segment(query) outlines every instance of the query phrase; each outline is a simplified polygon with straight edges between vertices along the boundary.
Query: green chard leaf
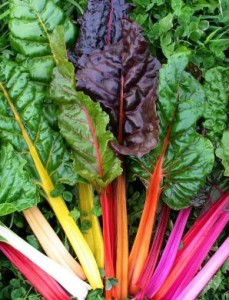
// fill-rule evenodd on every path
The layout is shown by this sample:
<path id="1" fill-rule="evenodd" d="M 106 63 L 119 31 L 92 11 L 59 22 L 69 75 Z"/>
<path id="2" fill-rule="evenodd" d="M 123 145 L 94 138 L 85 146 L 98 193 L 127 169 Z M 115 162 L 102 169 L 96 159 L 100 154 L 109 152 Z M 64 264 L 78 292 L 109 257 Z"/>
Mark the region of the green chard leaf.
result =
<path id="1" fill-rule="evenodd" d="M 0 140 L 3 144 L 10 142 L 20 157 L 27 161 L 25 168 L 29 173 L 34 181 L 39 184 L 44 180 L 38 170 L 40 166 L 45 170 L 53 184 L 65 183 L 72 185 L 76 182 L 77 178 L 75 173 L 71 165 L 71 161 L 69 155 L 64 146 L 63 141 L 59 133 L 52 131 L 42 113 L 42 105 L 45 95 L 44 90 L 32 82 L 31 83 L 28 71 L 24 68 L 13 62 L 7 61 L 0 62 Z"/>
<path id="2" fill-rule="evenodd" d="M 223 132 L 227 127 L 228 120 L 229 92 L 229 69 L 221 67 L 216 67 L 207 71 L 205 75 L 205 80 L 204 87 L 206 95 L 207 105 L 206 103 L 206 108 L 203 115 L 205 120 L 203 124 L 205 129 L 207 133 L 208 138 L 214 143 L 218 142 L 221 137 Z"/>
<path id="3" fill-rule="evenodd" d="M 158 147 L 140 159 L 136 158 L 132 158 L 130 165 L 133 176 L 138 176 L 147 184 L 148 184 L 156 166 L 162 162 L 160 169 L 162 190 L 161 199 L 171 207 L 175 209 L 181 209 L 187 207 L 191 204 L 190 199 L 197 194 L 200 188 L 204 185 L 207 175 L 211 172 L 214 161 L 214 156 L 213 147 L 210 141 L 196 132 L 196 123 L 203 114 L 205 105 L 205 95 L 201 86 L 185 69 L 188 63 L 188 57 L 183 53 L 173 55 L 163 67 L 160 71 L 159 80 L 159 91 L 158 89 L 159 100 L 157 103 L 157 108 L 160 126 L 160 143 Z"/>
<path id="4" fill-rule="evenodd" d="M 99 105 L 92 102 L 91 99 L 82 93 L 76 93 L 74 68 L 67 60 L 67 56 L 65 46 L 65 41 L 70 39 L 73 35 L 73 28 L 70 22 L 64 20 L 63 12 L 51 1 L 43 0 L 38 5 L 36 1 L 26 0 L 11 0 L 11 15 L 12 19 L 10 25 L 12 47 L 26 58 L 27 66 L 30 72 L 30 79 L 41 82 L 50 82 L 53 69 L 56 64 L 57 66 L 54 71 L 54 79 L 51 86 L 51 98 L 53 98 L 53 102 L 59 106 L 59 115 L 58 119 L 61 133 L 73 150 L 72 155 L 74 162 L 74 167 L 77 173 L 94 185 L 97 190 L 103 188 L 121 173 L 121 164 L 109 146 L 110 141 L 114 140 L 113 136 L 106 128 L 109 121 L 108 116 L 103 112 Z M 53 30 L 58 24 L 62 24 L 62 30 L 61 35 L 56 34 L 52 35 Z M 20 31 L 14 23 L 17 19 L 22 28 Z M 32 25 L 34 28 L 34 33 L 31 29 Z M 66 27 L 69 29 L 66 35 Z"/>
<path id="5" fill-rule="evenodd" d="M 74 40 L 75 34 L 75 28 L 71 22 L 65 17 L 64 12 L 54 3 L 57 1 L 47 0 L 10 0 L 10 19 L 9 23 L 10 33 L 10 39 L 11 47 L 18 53 L 17 60 L 19 62 L 24 62 L 30 71 L 31 78 L 40 82 L 49 82 L 51 79 L 52 71 L 55 64 L 51 51 L 49 41 L 49 35 L 58 24 L 63 24 L 65 29 L 65 38 L 67 43 L 69 44 Z"/>
<path id="6" fill-rule="evenodd" d="M 219 147 L 216 150 L 216 156 L 220 158 L 225 169 L 224 175 L 227 176 L 229 176 L 229 130 L 225 130 L 223 133 L 222 139 L 221 139 Z"/>
<path id="7" fill-rule="evenodd" d="M 54 212 L 73 248 L 82 266 L 90 284 L 94 288 L 102 288 L 102 283 L 98 267 L 94 257 L 90 249 L 78 227 L 71 215 L 66 204 L 61 196 L 53 197 L 51 194 L 56 185 L 63 183 L 74 185 L 77 180 L 77 176 L 72 166 L 72 162 L 62 140 L 61 135 L 51 129 L 43 115 L 42 106 L 46 92 L 46 88 L 32 81 L 28 72 L 24 67 L 20 66 L 13 62 L 5 61 L 0 64 L 0 142 L 5 143 L 10 142 L 18 153 L 27 161 L 26 168 L 35 182 L 41 187 L 47 200 Z"/>
<path id="8" fill-rule="evenodd" d="M 1 147 L 0 154 L 0 216 L 3 216 L 12 213 L 16 211 L 20 212 L 21 211 L 37 205 L 38 200 L 39 202 L 39 197 L 36 186 L 30 178 L 29 173 L 25 169 L 26 161 L 19 156 L 14 150 L 10 143 L 5 146 Z"/>
<path id="9" fill-rule="evenodd" d="M 50 38 L 52 50 L 56 61 L 57 66 L 54 70 L 53 75 L 53 80 L 51 83 L 50 94 L 55 104 L 59 105 L 59 111 L 58 120 L 61 133 L 72 150 L 72 157 L 74 161 L 74 167 L 77 173 L 93 185 L 99 191 L 104 188 L 122 172 L 120 160 L 116 156 L 113 150 L 110 148 L 109 143 L 114 140 L 112 133 L 105 129 L 110 121 L 108 115 L 103 111 L 98 103 L 94 103 L 90 98 L 83 93 L 76 91 L 74 68 L 72 64 L 67 61 L 67 55 L 65 47 L 63 28 L 58 27 Z"/>

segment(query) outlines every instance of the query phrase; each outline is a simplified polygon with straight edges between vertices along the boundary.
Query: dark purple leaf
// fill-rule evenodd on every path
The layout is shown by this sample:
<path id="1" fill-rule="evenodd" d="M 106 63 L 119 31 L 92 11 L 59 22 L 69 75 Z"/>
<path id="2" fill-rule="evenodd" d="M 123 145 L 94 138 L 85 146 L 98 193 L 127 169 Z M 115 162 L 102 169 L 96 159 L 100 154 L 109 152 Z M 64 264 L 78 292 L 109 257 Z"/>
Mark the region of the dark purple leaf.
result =
<path id="1" fill-rule="evenodd" d="M 158 72 L 160 68 L 160 64 L 158 60 L 150 56 L 147 41 L 141 36 L 140 26 L 125 19 L 122 22 L 122 39 L 118 42 L 114 44 L 105 46 L 104 50 L 95 50 L 89 55 L 83 55 L 78 63 L 79 68 L 76 75 L 78 81 L 77 85 L 78 89 L 83 91 L 92 97 L 93 100 L 99 101 L 105 110 L 109 113 L 111 120 L 110 124 L 114 133 L 118 139 L 120 145 L 116 144 L 113 146 L 118 153 L 126 155 L 134 155 L 141 156 L 156 147 L 158 140 L 158 123 L 156 113 L 155 101 L 157 97 L 156 93 L 158 76 Z"/>
<path id="2" fill-rule="evenodd" d="M 93 50 L 98 49 L 103 49 L 105 45 L 113 44 L 120 40 L 121 36 L 121 22 L 122 18 L 127 17 L 127 13 L 129 9 L 130 5 L 125 4 L 125 0 L 89 0 L 87 9 L 83 17 L 79 20 L 80 26 L 80 36 L 76 44 L 73 49 L 69 53 L 69 60 L 75 64 L 76 64 L 79 58 L 84 54 L 90 54 Z"/>

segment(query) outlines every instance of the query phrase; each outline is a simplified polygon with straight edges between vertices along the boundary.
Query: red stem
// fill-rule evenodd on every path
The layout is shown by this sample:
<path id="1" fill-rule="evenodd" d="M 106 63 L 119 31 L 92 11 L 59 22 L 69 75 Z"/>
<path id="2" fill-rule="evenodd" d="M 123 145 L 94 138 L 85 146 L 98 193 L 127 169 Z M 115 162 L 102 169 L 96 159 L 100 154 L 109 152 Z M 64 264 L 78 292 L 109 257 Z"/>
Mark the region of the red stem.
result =
<path id="1" fill-rule="evenodd" d="M 114 218 L 112 208 L 116 207 L 115 206 L 115 202 L 114 198 L 107 197 L 107 191 L 106 191 L 100 195 L 100 198 L 102 210 L 103 232 L 104 243 L 105 263 L 105 278 L 114 278 L 115 276 L 114 251 L 114 243 L 116 235 L 116 230 L 115 225 L 113 221 Z M 112 295 L 115 296 L 116 292 L 114 288 L 112 290 L 108 291 L 106 291 L 106 300 L 108 300 L 112 299 Z M 111 195 L 111 193 L 108 194 Z"/>
<path id="2" fill-rule="evenodd" d="M 120 95 L 119 110 L 119 120 L 118 137 L 118 141 L 121 145 L 123 141 L 123 132 L 124 116 L 124 78 L 122 74 L 121 79 Z"/>
<path id="3" fill-rule="evenodd" d="M 182 247 L 179 252 L 174 263 L 174 266 L 172 270 L 164 283 L 154 298 L 159 300 L 160 299 L 164 299 L 164 297 L 172 287 L 177 278 L 180 276 L 184 268 L 192 258 L 198 251 L 202 244 L 206 242 L 205 238 L 209 233 L 212 227 L 221 216 L 223 214 L 229 203 L 229 194 L 227 194 L 222 196 L 220 200 L 214 204 L 204 216 L 197 220 L 190 230 L 184 237 L 182 241 Z"/>
<path id="4" fill-rule="evenodd" d="M 111 5 L 109 17 L 107 29 L 107 36 L 106 45 L 110 45 L 111 35 L 112 20 L 113 16 L 113 0 L 109 1 L 111 2 Z"/>
<path id="5" fill-rule="evenodd" d="M 93 140 L 94 147 L 96 152 L 96 157 L 97 159 L 98 169 L 99 174 L 102 178 L 103 174 L 102 161 L 100 151 L 98 142 L 94 127 L 92 123 L 91 119 L 86 108 L 84 107 L 83 106 L 83 110 L 86 116 L 87 120 L 91 133 Z"/>
<path id="6" fill-rule="evenodd" d="M 224 228 L 228 222 L 229 218 L 229 214 L 225 213 L 223 216 L 219 217 L 217 221 L 211 229 L 206 236 L 204 241 L 200 244 L 199 248 L 191 255 L 191 259 L 185 266 L 185 267 L 180 275 L 176 280 L 173 285 L 173 292 L 171 289 L 167 292 L 170 294 L 166 294 L 165 298 L 176 300 L 177 297 L 193 278 L 198 271 L 205 258 Z"/>
<path id="7" fill-rule="evenodd" d="M 31 261 L 28 258 L 8 244 L 6 243 L 0 242 L 0 249 L 4 254 L 19 270 L 34 287 L 46 300 L 71 300 L 71 298 L 55 280 Z"/>
<path id="8" fill-rule="evenodd" d="M 137 283 L 137 284 L 141 290 L 143 290 L 147 287 L 156 267 L 159 256 L 164 239 L 164 237 L 169 217 L 170 209 L 165 203 L 162 207 L 161 214 L 152 244 L 151 248 L 142 272 Z M 140 300 L 142 296 L 143 298 L 143 294 L 140 291 Z M 137 296 L 136 299 L 138 299 Z"/>

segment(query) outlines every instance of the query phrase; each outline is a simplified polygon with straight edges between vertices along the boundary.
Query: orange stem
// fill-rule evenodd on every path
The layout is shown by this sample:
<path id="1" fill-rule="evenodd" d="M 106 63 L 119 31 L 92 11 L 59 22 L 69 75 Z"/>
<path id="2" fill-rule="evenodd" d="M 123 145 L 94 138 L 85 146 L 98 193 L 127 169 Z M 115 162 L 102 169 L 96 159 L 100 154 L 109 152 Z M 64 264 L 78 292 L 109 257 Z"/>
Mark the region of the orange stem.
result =
<path id="1" fill-rule="evenodd" d="M 150 183 L 147 191 L 145 204 L 138 229 L 131 252 L 129 258 L 129 292 L 133 295 L 137 293 L 139 289 L 137 282 L 142 272 L 148 255 L 151 238 L 154 225 L 156 212 L 159 199 L 161 191 L 161 182 L 163 178 L 163 171 L 162 166 L 167 147 L 168 146 L 171 129 L 169 126 L 162 148 L 161 154 L 155 165 L 153 173 L 151 176 Z"/>

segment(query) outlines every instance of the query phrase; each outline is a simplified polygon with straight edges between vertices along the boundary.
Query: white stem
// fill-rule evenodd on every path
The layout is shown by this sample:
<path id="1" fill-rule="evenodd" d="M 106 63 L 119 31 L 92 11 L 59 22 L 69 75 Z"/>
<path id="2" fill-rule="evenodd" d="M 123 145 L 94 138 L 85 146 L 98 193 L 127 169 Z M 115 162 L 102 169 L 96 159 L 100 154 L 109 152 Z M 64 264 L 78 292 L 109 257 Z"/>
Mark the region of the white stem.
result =
<path id="1" fill-rule="evenodd" d="M 66 269 L 52 260 L 48 257 L 43 254 L 26 242 L 14 233 L 9 229 L 5 227 L 0 225 L 0 235 L 6 242 L 19 251 L 48 274 L 51 276 L 65 288 L 72 296 L 77 297 L 78 300 L 83 300 L 85 299 L 89 289 L 91 289 L 90 285 L 83 281 L 78 277 L 70 270 Z"/>
<path id="2" fill-rule="evenodd" d="M 229 238 L 227 238 L 224 242 L 208 262 L 197 274 L 193 279 L 180 294 L 176 299 L 177 300 L 192 300 L 196 299 L 203 289 L 226 260 L 229 256 Z"/>

